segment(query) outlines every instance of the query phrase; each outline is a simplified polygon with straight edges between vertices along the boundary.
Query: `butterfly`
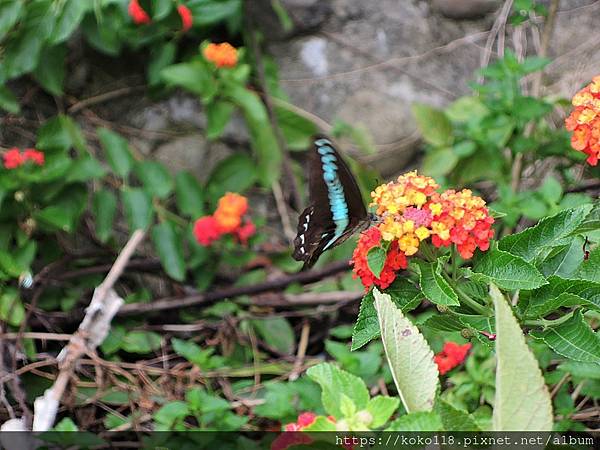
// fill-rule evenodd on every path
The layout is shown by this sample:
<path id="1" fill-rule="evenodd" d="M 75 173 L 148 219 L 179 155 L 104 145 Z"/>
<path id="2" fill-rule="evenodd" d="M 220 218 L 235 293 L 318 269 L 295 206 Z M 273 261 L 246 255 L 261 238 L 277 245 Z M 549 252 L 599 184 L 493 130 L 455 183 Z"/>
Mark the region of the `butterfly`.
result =
<path id="1" fill-rule="evenodd" d="M 294 249 L 293 258 L 304 263 L 302 270 L 312 267 L 323 252 L 340 244 L 357 231 L 367 228 L 372 220 L 363 203 L 361 192 L 355 179 L 345 162 L 336 150 L 331 140 L 324 136 L 316 136 L 313 140 L 309 161 L 309 205 L 299 216 L 297 235 L 294 241 Z"/>

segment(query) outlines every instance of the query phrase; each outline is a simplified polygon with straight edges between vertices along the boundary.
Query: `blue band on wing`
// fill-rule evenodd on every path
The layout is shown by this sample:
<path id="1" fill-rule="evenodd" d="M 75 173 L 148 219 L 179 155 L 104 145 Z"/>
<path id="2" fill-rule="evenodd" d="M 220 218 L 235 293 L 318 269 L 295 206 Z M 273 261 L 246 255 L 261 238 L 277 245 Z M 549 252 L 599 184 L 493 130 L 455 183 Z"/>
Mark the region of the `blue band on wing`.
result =
<path id="1" fill-rule="evenodd" d="M 337 158 L 331 145 L 331 142 L 325 139 L 321 139 L 314 141 L 317 147 L 317 151 L 321 157 L 323 173 L 323 178 L 326 184 L 328 192 L 329 203 L 332 214 L 332 219 L 336 225 L 334 235 L 323 249 L 325 250 L 341 237 L 349 223 L 348 206 L 345 197 L 342 185 L 337 173 L 338 167 L 335 163 L 337 162 Z"/>

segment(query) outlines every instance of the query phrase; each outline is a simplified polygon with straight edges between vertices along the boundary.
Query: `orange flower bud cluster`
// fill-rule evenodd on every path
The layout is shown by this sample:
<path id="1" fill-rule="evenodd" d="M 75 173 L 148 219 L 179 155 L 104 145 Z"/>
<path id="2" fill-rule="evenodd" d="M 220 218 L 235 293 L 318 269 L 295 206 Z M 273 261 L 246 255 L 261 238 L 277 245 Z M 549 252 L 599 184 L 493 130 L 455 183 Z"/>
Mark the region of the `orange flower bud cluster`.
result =
<path id="1" fill-rule="evenodd" d="M 600 157 L 600 76 L 595 76 L 591 83 L 576 93 L 572 100 L 572 104 L 574 108 L 570 115 L 565 119 L 566 130 L 573 132 L 571 139 L 571 146 L 576 150 L 584 153 L 589 156 L 586 160 L 591 166 L 596 166 Z"/>
<path id="2" fill-rule="evenodd" d="M 215 64 L 217 68 L 226 67 L 230 68 L 236 66 L 238 59 L 238 53 L 237 49 L 227 42 L 217 44 L 211 43 L 206 46 L 203 51 L 203 54 L 206 60 Z"/>

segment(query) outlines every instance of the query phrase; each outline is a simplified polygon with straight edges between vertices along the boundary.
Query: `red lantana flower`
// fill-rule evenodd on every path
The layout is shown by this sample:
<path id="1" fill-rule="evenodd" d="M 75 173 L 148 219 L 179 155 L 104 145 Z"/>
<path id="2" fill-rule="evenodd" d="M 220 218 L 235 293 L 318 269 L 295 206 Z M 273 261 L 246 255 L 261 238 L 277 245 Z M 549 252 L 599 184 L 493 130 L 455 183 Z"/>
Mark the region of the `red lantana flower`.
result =
<path id="1" fill-rule="evenodd" d="M 245 224 L 239 227 L 235 232 L 235 233 L 239 240 L 243 244 L 247 244 L 249 238 L 254 235 L 256 231 L 256 227 L 252 221 L 248 220 Z"/>
<path id="2" fill-rule="evenodd" d="M 3 159 L 5 169 L 14 169 L 22 165 L 26 161 L 18 148 L 12 148 L 3 154 Z"/>
<path id="3" fill-rule="evenodd" d="M 298 416 L 297 421 L 293 423 L 286 424 L 284 428 L 285 432 L 279 435 L 271 444 L 271 450 L 285 450 L 290 447 L 300 445 L 311 445 L 314 441 L 308 434 L 300 433 L 306 428 L 313 424 L 317 420 L 317 415 L 312 412 L 304 412 Z M 327 419 L 334 424 L 336 421 L 334 417 L 328 416 Z"/>
<path id="4" fill-rule="evenodd" d="M 151 22 L 151 19 L 147 12 L 143 9 L 139 3 L 139 0 L 130 0 L 128 7 L 128 14 L 132 19 L 134 23 L 138 25 L 147 24 Z"/>
<path id="5" fill-rule="evenodd" d="M 193 18 L 192 14 L 190 10 L 187 6 L 183 5 L 178 5 L 177 10 L 181 19 L 182 23 L 182 32 L 186 32 L 192 27 L 193 23 Z"/>
<path id="6" fill-rule="evenodd" d="M 220 238 L 222 233 L 218 224 L 216 220 L 213 216 L 204 216 L 196 221 L 194 225 L 193 233 L 196 239 L 201 245 L 206 246 L 212 244 L 216 240 Z"/>
<path id="7" fill-rule="evenodd" d="M 39 166 L 40 166 L 44 165 L 45 161 L 45 157 L 44 153 L 34 149 L 30 148 L 24 150 L 23 156 L 26 161 L 28 160 Z"/>
<path id="8" fill-rule="evenodd" d="M 437 364 L 440 374 L 443 375 L 464 362 L 468 353 L 472 346 L 471 342 L 462 345 L 449 341 L 444 344 L 443 350 L 434 356 L 434 362 Z"/>
<path id="9" fill-rule="evenodd" d="M 359 277 L 367 292 L 374 284 L 383 289 L 387 288 L 396 279 L 396 271 L 407 268 L 407 260 L 405 254 L 399 249 L 397 241 L 393 241 L 390 245 L 383 268 L 378 278 L 373 273 L 368 265 L 368 261 L 367 256 L 370 249 L 380 245 L 381 241 L 381 232 L 377 227 L 373 227 L 361 234 L 361 235 L 351 261 L 353 265 L 354 278 Z"/>

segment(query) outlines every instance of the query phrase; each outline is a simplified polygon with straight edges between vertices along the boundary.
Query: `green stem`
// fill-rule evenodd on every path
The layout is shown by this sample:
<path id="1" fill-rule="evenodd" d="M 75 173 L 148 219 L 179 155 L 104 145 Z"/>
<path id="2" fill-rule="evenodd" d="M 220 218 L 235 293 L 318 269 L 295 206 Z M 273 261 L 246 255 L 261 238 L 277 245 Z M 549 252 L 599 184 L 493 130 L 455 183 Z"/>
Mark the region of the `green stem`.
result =
<path id="1" fill-rule="evenodd" d="M 160 220 L 163 221 L 168 219 L 172 221 L 182 228 L 186 228 L 188 224 L 186 220 L 174 213 L 170 211 L 162 205 L 157 201 L 153 201 L 154 205 L 153 205 Z"/>
<path id="2" fill-rule="evenodd" d="M 445 279 L 458 294 L 462 302 L 481 314 L 487 316 L 491 315 L 490 309 L 480 303 L 472 298 L 461 289 L 451 278 L 447 273 L 443 272 L 442 273 Z"/>
<path id="3" fill-rule="evenodd" d="M 455 245 L 452 245 L 451 249 L 452 269 L 452 279 L 456 281 L 458 277 L 457 275 L 458 273 L 458 263 L 457 259 L 458 259 L 457 255 L 457 251 Z"/>
<path id="4" fill-rule="evenodd" d="M 524 321 L 523 324 L 529 326 L 540 326 L 546 328 L 552 326 L 556 326 L 561 324 L 565 322 L 571 318 L 576 310 L 576 309 L 569 313 L 559 318 L 552 320 L 543 319 L 529 320 Z"/>

